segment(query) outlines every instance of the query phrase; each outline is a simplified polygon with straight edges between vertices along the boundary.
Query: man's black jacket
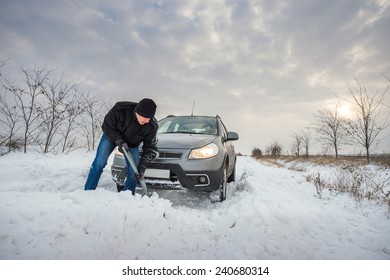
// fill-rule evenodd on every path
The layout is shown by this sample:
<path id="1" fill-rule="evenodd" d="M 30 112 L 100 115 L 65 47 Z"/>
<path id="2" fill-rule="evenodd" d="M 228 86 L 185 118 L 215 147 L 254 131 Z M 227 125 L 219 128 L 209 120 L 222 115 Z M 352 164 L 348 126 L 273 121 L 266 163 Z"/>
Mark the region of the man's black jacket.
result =
<path id="1" fill-rule="evenodd" d="M 153 117 L 148 124 L 140 125 L 138 122 L 134 110 L 137 104 L 133 102 L 117 102 L 105 117 L 102 126 L 103 131 L 110 140 L 118 145 L 125 142 L 127 143 L 129 147 L 138 147 L 143 142 L 142 154 L 138 168 L 138 172 L 144 172 L 150 162 L 154 159 L 157 154 L 157 141 L 156 134 L 158 126 L 156 121 Z"/>

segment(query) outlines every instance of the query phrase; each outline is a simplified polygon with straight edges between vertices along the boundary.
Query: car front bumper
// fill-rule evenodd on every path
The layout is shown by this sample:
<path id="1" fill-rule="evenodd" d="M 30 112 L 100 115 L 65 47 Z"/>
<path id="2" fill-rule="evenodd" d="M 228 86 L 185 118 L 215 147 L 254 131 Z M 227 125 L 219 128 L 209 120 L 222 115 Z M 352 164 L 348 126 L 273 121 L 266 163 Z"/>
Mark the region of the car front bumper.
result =
<path id="1" fill-rule="evenodd" d="M 195 170 L 197 171 L 189 170 L 184 170 L 179 164 L 165 163 L 154 163 L 149 166 L 148 170 L 169 170 L 169 178 L 158 178 L 148 177 L 148 171 L 145 172 L 145 180 L 148 185 L 164 188 L 171 186 L 173 188 L 181 188 L 194 190 L 201 191 L 214 191 L 218 189 L 221 183 L 221 179 L 222 173 L 220 170 Z"/>
<path id="2" fill-rule="evenodd" d="M 222 177 L 222 170 L 184 170 L 179 164 L 169 163 L 152 163 L 145 172 L 145 182 L 149 187 L 159 189 L 188 189 L 200 191 L 206 191 L 210 192 L 218 189 L 221 183 Z M 119 185 L 124 185 L 124 183 L 127 173 L 125 166 L 116 164 L 111 165 L 112 179 Z M 168 171 L 168 175 L 160 178 L 155 176 L 151 177 L 147 174 L 159 173 L 157 171 L 162 171 Z"/>

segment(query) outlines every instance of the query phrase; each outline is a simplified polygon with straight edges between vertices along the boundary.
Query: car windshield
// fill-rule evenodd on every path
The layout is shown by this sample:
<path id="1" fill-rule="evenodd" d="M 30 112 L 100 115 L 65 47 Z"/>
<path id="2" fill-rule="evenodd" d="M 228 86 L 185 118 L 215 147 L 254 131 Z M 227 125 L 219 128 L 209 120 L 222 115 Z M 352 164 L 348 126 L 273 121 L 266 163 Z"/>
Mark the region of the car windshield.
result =
<path id="1" fill-rule="evenodd" d="M 161 134 L 166 133 L 179 133 L 194 134 L 198 134 L 217 135 L 217 121 L 215 117 L 210 117 L 188 116 L 177 116 L 173 117 L 168 117 L 163 119 L 159 121 L 159 127 L 157 133 Z"/>

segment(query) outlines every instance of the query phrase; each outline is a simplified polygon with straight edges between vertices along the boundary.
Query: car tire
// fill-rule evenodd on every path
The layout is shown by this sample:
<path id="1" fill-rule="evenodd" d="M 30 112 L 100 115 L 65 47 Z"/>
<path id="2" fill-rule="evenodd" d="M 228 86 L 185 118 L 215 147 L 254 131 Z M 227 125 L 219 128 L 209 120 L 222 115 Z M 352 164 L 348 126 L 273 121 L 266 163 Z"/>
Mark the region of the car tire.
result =
<path id="1" fill-rule="evenodd" d="M 233 182 L 235 182 L 236 172 L 236 167 L 235 165 L 231 174 L 228 178 L 227 181 L 228 183 Z"/>
<path id="2" fill-rule="evenodd" d="M 226 198 L 227 194 L 227 168 L 228 167 L 224 166 L 222 174 L 221 183 L 219 189 L 219 202 L 223 202 Z"/>
<path id="3" fill-rule="evenodd" d="M 117 183 L 116 185 L 117 187 L 117 191 L 119 192 L 123 191 L 124 187 L 124 185 L 121 185 Z"/>

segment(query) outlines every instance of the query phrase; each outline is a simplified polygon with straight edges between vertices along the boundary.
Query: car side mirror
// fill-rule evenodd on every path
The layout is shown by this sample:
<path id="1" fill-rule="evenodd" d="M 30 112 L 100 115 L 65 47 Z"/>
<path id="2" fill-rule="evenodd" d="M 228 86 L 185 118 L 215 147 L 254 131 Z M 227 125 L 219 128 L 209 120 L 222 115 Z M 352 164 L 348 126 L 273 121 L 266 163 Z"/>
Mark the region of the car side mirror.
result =
<path id="1" fill-rule="evenodd" d="M 228 132 L 227 137 L 227 141 L 234 141 L 239 139 L 239 137 L 237 133 L 235 132 Z"/>

